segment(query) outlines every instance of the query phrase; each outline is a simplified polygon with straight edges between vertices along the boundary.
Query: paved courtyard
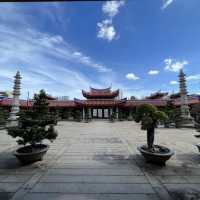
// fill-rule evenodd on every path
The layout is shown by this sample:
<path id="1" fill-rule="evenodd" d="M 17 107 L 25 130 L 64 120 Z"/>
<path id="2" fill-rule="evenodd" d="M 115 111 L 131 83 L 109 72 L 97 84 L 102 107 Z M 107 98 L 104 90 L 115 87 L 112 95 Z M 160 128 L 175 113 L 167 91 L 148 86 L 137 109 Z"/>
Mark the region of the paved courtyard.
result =
<path id="1" fill-rule="evenodd" d="M 57 127 L 59 135 L 58 139 L 54 142 L 45 157 L 44 161 L 27 166 L 21 166 L 14 156 L 12 155 L 12 151 L 17 147 L 15 141 L 6 134 L 5 131 L 0 131 L 0 200 L 6 200 L 10 199 L 15 200 L 82 200 L 157 200 L 161 199 L 166 200 L 174 199 L 193 200 L 200 199 L 200 155 L 194 145 L 200 142 L 194 137 L 196 131 L 188 129 L 168 129 L 160 128 L 156 130 L 156 143 L 168 146 L 177 152 L 170 161 L 168 161 L 166 167 L 160 167 L 150 164 L 145 163 L 143 159 L 137 150 L 137 146 L 146 142 L 146 136 L 145 132 L 140 130 L 140 126 L 134 122 L 118 122 L 112 123 L 105 121 L 94 121 L 89 123 L 60 122 Z"/>

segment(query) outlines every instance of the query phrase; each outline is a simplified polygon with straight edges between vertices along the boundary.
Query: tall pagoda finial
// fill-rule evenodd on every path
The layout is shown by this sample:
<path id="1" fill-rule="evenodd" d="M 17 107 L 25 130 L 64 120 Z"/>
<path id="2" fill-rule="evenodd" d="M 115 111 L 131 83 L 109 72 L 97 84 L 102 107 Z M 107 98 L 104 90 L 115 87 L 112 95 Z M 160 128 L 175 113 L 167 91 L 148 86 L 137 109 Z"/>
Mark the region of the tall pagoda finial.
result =
<path id="1" fill-rule="evenodd" d="M 14 77 L 15 79 L 14 78 L 13 94 L 12 106 L 9 119 L 9 123 L 8 126 L 17 126 L 18 122 L 17 121 L 18 117 L 17 115 L 19 111 L 20 102 L 19 101 L 20 93 L 21 77 L 20 73 L 18 70 L 16 74 Z"/>
<path id="2" fill-rule="evenodd" d="M 188 104 L 187 88 L 186 84 L 186 80 L 185 76 L 186 76 L 183 70 L 184 69 L 180 69 L 179 78 L 179 89 L 180 95 L 181 109 L 180 107 L 181 114 L 180 119 L 177 120 L 177 126 L 180 127 L 193 127 L 194 125 L 193 119 L 190 114 L 190 110 Z"/>

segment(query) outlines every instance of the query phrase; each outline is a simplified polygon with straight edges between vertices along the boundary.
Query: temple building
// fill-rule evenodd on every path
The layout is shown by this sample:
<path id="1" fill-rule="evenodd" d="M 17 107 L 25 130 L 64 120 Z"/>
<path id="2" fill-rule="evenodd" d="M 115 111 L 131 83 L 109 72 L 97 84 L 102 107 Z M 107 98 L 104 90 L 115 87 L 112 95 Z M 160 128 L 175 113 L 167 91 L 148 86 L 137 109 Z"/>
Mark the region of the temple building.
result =
<path id="1" fill-rule="evenodd" d="M 54 98 L 50 96 L 48 97 L 50 111 L 58 113 L 61 119 L 73 119 L 73 113 L 78 112 L 82 119 L 88 118 L 93 119 L 109 119 L 113 112 L 117 119 L 122 118 L 128 119 L 126 118 L 135 112 L 136 108 L 140 105 L 145 103 L 154 105 L 159 108 L 165 107 L 170 100 L 175 107 L 181 107 L 181 100 L 179 96 L 176 98 L 161 98 L 166 95 L 156 93 L 149 98 L 141 99 L 134 99 L 120 98 L 120 93 L 119 89 L 117 90 L 113 90 L 109 87 L 104 89 L 96 89 L 91 87 L 89 91 L 82 90 L 83 99 L 74 98 L 74 100 L 59 100 Z M 10 111 L 12 104 L 12 98 L 4 98 L 0 100 L 0 106 Z M 188 106 L 190 107 L 193 105 L 200 104 L 200 98 L 198 97 L 188 96 Z M 20 100 L 20 109 L 28 109 L 32 107 L 32 100 L 26 101 L 28 100 Z"/>
<path id="2" fill-rule="evenodd" d="M 90 90 L 91 91 L 87 92 L 83 90 L 82 89 L 82 93 L 86 100 L 80 100 L 76 99 L 74 100 L 76 104 L 77 104 L 83 108 L 83 119 L 84 119 L 86 114 L 90 117 L 88 118 L 101 119 L 106 119 L 110 118 L 111 115 L 114 111 L 116 114 L 117 119 L 118 117 L 118 110 L 120 106 L 126 102 L 126 99 L 119 99 L 119 90 L 111 91 L 111 88 L 101 89 L 90 88 Z"/>

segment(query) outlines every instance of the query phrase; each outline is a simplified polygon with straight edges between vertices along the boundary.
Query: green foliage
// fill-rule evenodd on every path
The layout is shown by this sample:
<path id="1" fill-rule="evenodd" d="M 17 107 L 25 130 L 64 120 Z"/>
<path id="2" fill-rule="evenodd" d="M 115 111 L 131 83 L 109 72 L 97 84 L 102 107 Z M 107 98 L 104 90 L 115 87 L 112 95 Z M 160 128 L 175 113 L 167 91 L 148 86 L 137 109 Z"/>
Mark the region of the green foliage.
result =
<path id="1" fill-rule="evenodd" d="M 9 115 L 8 112 L 9 111 L 4 110 L 1 106 L 0 109 L 0 125 L 3 126 L 5 125 Z"/>
<path id="2" fill-rule="evenodd" d="M 135 120 L 137 122 L 141 122 L 141 129 L 143 130 L 147 130 L 147 145 L 149 150 L 152 151 L 154 148 L 154 137 L 155 131 L 154 131 L 156 127 L 158 122 L 160 121 L 164 121 L 168 119 L 168 117 L 164 112 L 160 111 L 154 106 L 150 104 L 144 104 L 140 106 L 139 106 L 136 111 Z"/>
<path id="3" fill-rule="evenodd" d="M 89 112 L 87 110 L 85 113 L 85 120 L 89 120 L 88 121 L 90 120 Z"/>
<path id="4" fill-rule="evenodd" d="M 154 113 L 157 111 L 157 108 L 154 106 L 150 104 L 144 104 L 140 106 L 139 106 L 136 111 L 135 120 L 137 122 L 138 122 L 142 121 L 145 116 L 150 116 L 150 118 L 153 114 Z"/>
<path id="5" fill-rule="evenodd" d="M 136 111 L 135 120 L 137 122 L 141 122 L 142 127 L 140 127 L 144 130 L 147 130 L 153 127 L 155 128 L 159 120 L 160 121 L 164 121 L 168 119 L 168 117 L 164 112 L 160 111 L 154 106 L 150 104 L 144 104 L 140 106 L 139 106 Z"/>
<path id="6" fill-rule="evenodd" d="M 124 112 L 120 110 L 118 116 L 120 121 L 122 121 L 126 119 L 127 117 L 125 112 L 124 114 Z"/>
<path id="7" fill-rule="evenodd" d="M 153 119 L 152 118 L 148 116 L 144 116 L 141 121 L 141 128 L 142 130 L 146 130 L 151 128 L 153 123 Z"/>
<path id="8" fill-rule="evenodd" d="M 80 110 L 73 110 L 72 115 L 72 116 L 76 121 L 80 122 L 81 121 L 82 113 Z"/>
<path id="9" fill-rule="evenodd" d="M 171 94 L 170 97 L 170 99 L 175 99 L 180 98 L 180 93 L 174 93 L 176 94 Z"/>
<path id="10" fill-rule="evenodd" d="M 167 121 L 166 119 L 165 122 L 165 127 L 170 127 L 168 126 L 172 123 L 175 123 L 177 116 L 178 118 L 176 108 L 173 104 L 171 100 L 169 100 L 168 102 L 167 100 L 167 104 L 163 109 L 162 107 L 161 111 L 165 112 L 168 117 Z"/>
<path id="11" fill-rule="evenodd" d="M 110 116 L 110 121 L 113 122 L 114 122 L 114 121 L 116 118 L 116 112 L 112 112 L 112 114 Z"/>
<path id="12" fill-rule="evenodd" d="M 166 121 L 168 118 L 168 116 L 166 115 L 167 114 L 161 111 L 156 111 L 154 114 L 155 120 L 158 120 L 162 122 Z"/>
<path id="13" fill-rule="evenodd" d="M 190 112 L 191 114 L 198 126 L 200 126 L 200 104 L 194 104 L 196 105 L 192 105 Z"/>
<path id="14" fill-rule="evenodd" d="M 61 111 L 61 118 L 64 119 L 69 119 L 72 114 L 72 111 L 68 109 L 65 109 Z"/>
<path id="15" fill-rule="evenodd" d="M 39 94 L 35 94 L 34 98 L 34 102 L 32 110 L 28 110 L 20 112 L 19 115 L 19 123 L 17 127 L 9 127 L 7 131 L 8 131 L 8 134 L 17 139 L 18 144 L 23 145 L 29 144 L 34 145 L 38 143 L 42 143 L 43 140 L 46 139 L 50 140 L 52 142 L 56 139 L 57 135 L 57 133 L 54 128 L 55 120 L 53 116 L 49 113 L 48 105 L 47 96 L 44 90 L 40 90 Z"/>

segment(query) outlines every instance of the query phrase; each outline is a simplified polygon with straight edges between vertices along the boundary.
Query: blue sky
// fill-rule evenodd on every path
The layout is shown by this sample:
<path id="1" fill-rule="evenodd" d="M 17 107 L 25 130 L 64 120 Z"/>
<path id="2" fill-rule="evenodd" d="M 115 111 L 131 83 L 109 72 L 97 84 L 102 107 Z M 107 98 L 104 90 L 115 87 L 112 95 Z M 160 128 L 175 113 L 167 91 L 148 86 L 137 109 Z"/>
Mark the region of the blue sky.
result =
<path id="1" fill-rule="evenodd" d="M 199 93 L 200 83 L 200 0 L 134 0 L 122 1 L 99 2 L 55 3 L 5 3 L 0 5 L 0 90 L 12 90 L 13 82 L 13 76 L 19 69 L 23 77 L 22 82 L 22 97 L 26 98 L 28 90 L 32 96 L 32 94 L 43 88 L 49 93 L 55 96 L 60 96 L 81 97 L 81 89 L 88 89 L 90 86 L 100 88 L 111 86 L 115 89 L 118 88 L 122 89 L 124 96 L 133 96 L 142 97 L 159 90 L 171 92 L 178 91 L 177 76 L 180 68 L 184 68 L 187 75 L 188 85 L 188 89 L 190 93 Z"/>

